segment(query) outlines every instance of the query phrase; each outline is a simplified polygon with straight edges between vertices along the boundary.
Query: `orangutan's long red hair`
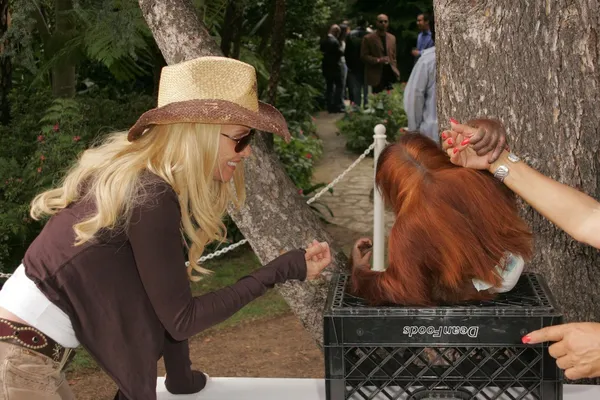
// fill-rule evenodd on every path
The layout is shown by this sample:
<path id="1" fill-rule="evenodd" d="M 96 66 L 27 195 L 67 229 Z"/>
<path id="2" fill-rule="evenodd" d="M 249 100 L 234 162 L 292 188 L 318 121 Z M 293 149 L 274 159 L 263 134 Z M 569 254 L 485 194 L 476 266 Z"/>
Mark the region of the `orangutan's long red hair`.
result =
<path id="1" fill-rule="evenodd" d="M 407 133 L 381 153 L 378 163 L 376 181 L 388 206 L 394 209 L 396 220 L 389 237 L 388 254 L 389 262 L 386 271 L 378 272 L 365 268 L 354 268 L 352 276 L 352 291 L 374 305 L 389 303 L 409 305 L 426 305 L 447 304 L 493 297 L 488 291 L 477 292 L 471 280 L 475 278 L 497 286 L 502 280 L 494 270 L 507 251 L 528 259 L 532 252 L 532 236 L 528 227 L 518 215 L 513 194 L 488 173 L 453 165 L 445 153 L 430 139 L 415 133 Z"/>

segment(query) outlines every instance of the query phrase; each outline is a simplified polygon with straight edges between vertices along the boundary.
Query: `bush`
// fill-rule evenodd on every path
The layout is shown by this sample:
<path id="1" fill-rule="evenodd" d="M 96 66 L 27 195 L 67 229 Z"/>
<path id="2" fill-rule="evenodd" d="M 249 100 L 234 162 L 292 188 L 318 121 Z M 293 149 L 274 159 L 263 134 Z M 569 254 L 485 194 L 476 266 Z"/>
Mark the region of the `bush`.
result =
<path id="1" fill-rule="evenodd" d="M 11 125 L 0 127 L 0 175 L 5 179 L 0 184 L 0 271 L 12 271 L 18 265 L 26 249 L 42 228 L 42 224 L 34 221 L 29 216 L 29 204 L 35 195 L 57 183 L 82 151 L 108 132 L 127 129 L 133 124 L 142 112 L 154 106 L 155 101 L 151 96 L 137 95 L 129 95 L 115 99 L 107 99 L 101 90 L 71 99 L 57 99 L 53 101 L 47 90 L 33 90 L 28 94 L 21 88 L 11 94 L 12 120 Z"/>
<path id="2" fill-rule="evenodd" d="M 315 161 L 322 155 L 322 141 L 314 136 L 300 135 L 296 137 L 293 137 L 289 143 L 285 143 L 279 136 L 275 137 L 275 148 L 280 160 L 285 168 L 287 174 L 295 185 L 299 188 L 300 193 L 312 186 L 311 181 Z"/>
<path id="3" fill-rule="evenodd" d="M 387 142 L 393 142 L 401 133 L 401 129 L 407 126 L 407 120 L 405 112 L 403 108 L 403 98 L 402 85 L 399 84 L 394 86 L 394 90 L 381 92 L 377 94 L 369 96 L 369 105 L 364 109 L 353 107 L 348 109 L 344 117 L 337 122 L 337 126 L 341 134 L 346 137 L 346 147 L 350 150 L 357 153 L 361 153 L 368 148 L 373 141 L 374 127 L 378 124 L 383 124 L 386 128 Z"/>

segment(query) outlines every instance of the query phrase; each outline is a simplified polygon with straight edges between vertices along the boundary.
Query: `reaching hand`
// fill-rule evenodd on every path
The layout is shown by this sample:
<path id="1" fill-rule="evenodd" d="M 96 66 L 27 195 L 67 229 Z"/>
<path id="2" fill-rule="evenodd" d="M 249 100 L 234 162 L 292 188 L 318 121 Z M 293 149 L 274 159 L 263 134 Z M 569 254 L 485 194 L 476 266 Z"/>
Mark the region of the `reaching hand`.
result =
<path id="1" fill-rule="evenodd" d="M 368 238 L 361 238 L 355 242 L 354 246 L 352 250 L 351 257 L 352 267 L 355 268 L 360 267 L 364 267 L 369 268 L 370 264 L 370 259 L 372 252 L 372 241 Z"/>
<path id="2" fill-rule="evenodd" d="M 332 259 L 329 246 L 327 242 L 319 242 L 313 239 L 313 242 L 307 246 L 305 256 L 307 267 L 307 280 L 312 280 L 318 277 L 323 269 L 325 269 L 331 263 Z"/>
<path id="3" fill-rule="evenodd" d="M 586 323 L 572 323 L 547 327 L 530 333 L 522 339 L 523 343 L 534 344 L 550 341 L 555 342 L 548 349 L 550 355 L 557 360 L 557 366 L 565 371 L 565 376 L 569 379 L 573 379 L 591 378 L 600 376 L 600 323 Z"/>
<path id="4" fill-rule="evenodd" d="M 506 147 L 506 131 L 500 121 L 489 119 L 474 119 L 463 125 L 451 119 L 451 132 L 446 131 L 441 135 L 444 142 L 445 150 L 449 147 L 461 150 L 468 145 L 476 152 L 477 156 L 486 158 L 488 164 L 495 162 Z M 446 138 L 453 138 L 452 133 L 460 135 L 461 137 L 446 144 Z M 450 154 L 451 156 L 457 152 Z"/>

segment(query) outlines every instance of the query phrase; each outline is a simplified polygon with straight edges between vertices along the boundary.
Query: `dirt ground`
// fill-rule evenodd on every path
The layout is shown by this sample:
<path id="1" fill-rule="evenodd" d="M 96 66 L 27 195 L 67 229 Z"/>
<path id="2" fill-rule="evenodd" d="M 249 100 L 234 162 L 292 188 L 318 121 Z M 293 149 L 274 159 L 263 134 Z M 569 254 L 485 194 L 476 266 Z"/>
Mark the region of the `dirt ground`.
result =
<path id="1" fill-rule="evenodd" d="M 209 331 L 190 340 L 190 350 L 194 368 L 202 370 L 212 376 L 219 377 L 279 377 L 320 378 L 324 377 L 324 367 L 322 354 L 295 316 L 290 314 L 270 319 L 246 322 L 225 329 Z M 112 400 L 116 392 L 116 385 L 101 371 L 68 374 L 68 379 L 78 400 Z M 164 366 L 159 362 L 159 375 L 164 375 Z"/>

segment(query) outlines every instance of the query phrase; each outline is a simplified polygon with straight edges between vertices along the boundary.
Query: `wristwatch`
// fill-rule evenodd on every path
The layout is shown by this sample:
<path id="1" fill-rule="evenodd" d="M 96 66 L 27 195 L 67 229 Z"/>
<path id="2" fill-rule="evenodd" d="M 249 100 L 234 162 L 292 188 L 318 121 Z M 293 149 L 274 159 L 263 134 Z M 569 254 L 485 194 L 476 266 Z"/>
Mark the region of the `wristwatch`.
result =
<path id="1" fill-rule="evenodd" d="M 500 164 L 494 172 L 493 176 L 501 182 L 503 182 L 505 178 L 509 175 L 509 167 L 504 164 Z M 520 161 L 520 159 L 517 155 L 513 153 L 509 153 L 507 157 L 508 159 L 511 163 L 515 163 Z"/>

